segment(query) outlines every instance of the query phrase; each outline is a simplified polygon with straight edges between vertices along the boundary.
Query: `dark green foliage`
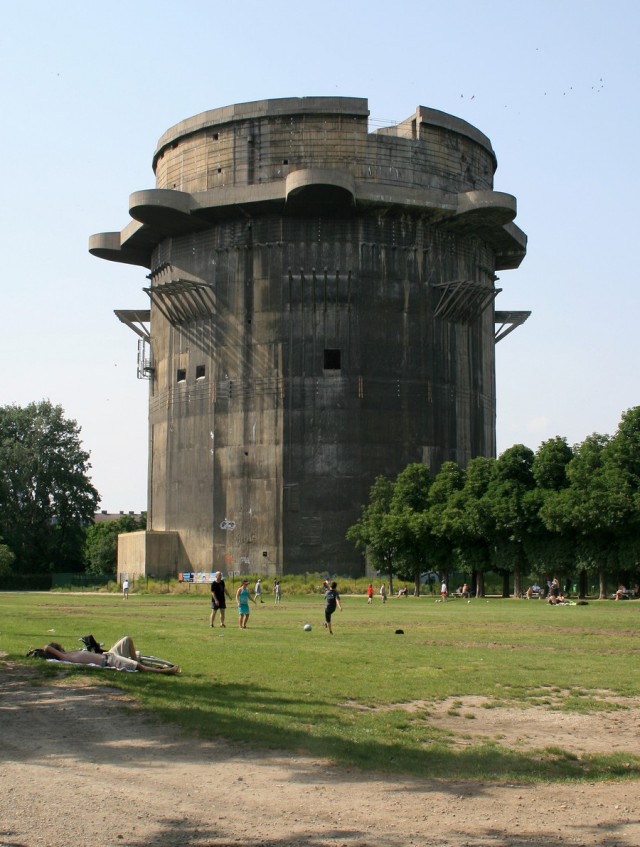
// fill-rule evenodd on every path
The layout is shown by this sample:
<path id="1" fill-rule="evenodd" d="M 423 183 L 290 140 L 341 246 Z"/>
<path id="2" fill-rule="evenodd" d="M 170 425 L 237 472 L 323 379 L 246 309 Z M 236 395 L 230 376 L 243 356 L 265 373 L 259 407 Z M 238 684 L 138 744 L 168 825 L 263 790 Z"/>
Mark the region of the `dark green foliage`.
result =
<path id="1" fill-rule="evenodd" d="M 349 528 L 346 536 L 358 550 L 362 551 L 377 570 L 387 572 L 391 580 L 394 570 L 394 561 L 396 549 L 395 542 L 388 520 L 390 506 L 393 494 L 393 483 L 384 477 L 380 476 L 374 482 L 369 493 L 369 504 L 363 508 L 362 514 L 359 520 Z"/>
<path id="2" fill-rule="evenodd" d="M 119 534 L 142 530 L 146 529 L 146 512 L 138 518 L 129 515 L 125 515 L 114 521 L 105 522 L 94 524 L 86 530 L 85 549 L 87 566 L 86 570 L 88 574 L 99 576 L 104 575 L 108 576 L 114 574 L 117 568 L 117 538 Z"/>
<path id="3" fill-rule="evenodd" d="M 573 453 L 565 438 L 556 437 L 541 444 L 533 460 L 531 471 L 538 489 L 558 491 L 567 487 L 568 483 L 567 472 L 567 467 L 573 457 Z"/>
<path id="4" fill-rule="evenodd" d="M 482 575 L 490 569 L 502 574 L 506 596 L 512 578 L 516 595 L 524 588 L 520 580 L 527 576 L 543 583 L 551 576 L 558 576 L 565 585 L 579 585 L 582 592 L 589 578 L 599 578 L 601 596 L 605 596 L 607 580 L 635 587 L 640 583 L 640 407 L 626 411 L 614 437 L 593 434 L 572 449 L 564 438 L 556 437 L 543 443 L 535 454 L 526 445 L 513 445 L 497 459 L 478 457 L 470 461 L 465 471 L 453 462 L 445 462 L 434 479 L 424 465 L 409 465 L 394 482 L 379 478 L 371 492 L 376 497 L 363 512 L 369 522 L 360 521 L 347 535 L 374 559 L 382 536 L 386 539 L 387 562 L 403 579 L 416 579 L 422 570 L 435 570 L 443 574 L 453 570 L 469 574 L 482 594 Z"/>
<path id="5" fill-rule="evenodd" d="M 398 476 L 395 482 L 391 504 L 391 518 L 397 547 L 395 572 L 401 579 L 414 582 L 417 594 L 420 584 L 420 574 L 427 569 L 433 569 L 436 541 L 430 530 L 427 514 L 432 477 L 429 468 L 421 464 L 415 463 L 407 466 Z"/>
<path id="6" fill-rule="evenodd" d="M 2 539 L 0 539 L 0 579 L 5 578 L 11 575 L 15 559 L 15 555 L 11 551 L 8 546 L 2 543 Z"/>
<path id="7" fill-rule="evenodd" d="M 80 446 L 80 429 L 75 421 L 65 419 L 62 407 L 52 405 L 48 400 L 22 407 L 14 406 L 0 407 L 0 533 L 16 558 L 15 569 L 35 573 L 45 570 L 81 570 L 83 566 L 83 545 L 84 529 L 91 521 L 100 498 L 89 478 L 89 454 Z"/>

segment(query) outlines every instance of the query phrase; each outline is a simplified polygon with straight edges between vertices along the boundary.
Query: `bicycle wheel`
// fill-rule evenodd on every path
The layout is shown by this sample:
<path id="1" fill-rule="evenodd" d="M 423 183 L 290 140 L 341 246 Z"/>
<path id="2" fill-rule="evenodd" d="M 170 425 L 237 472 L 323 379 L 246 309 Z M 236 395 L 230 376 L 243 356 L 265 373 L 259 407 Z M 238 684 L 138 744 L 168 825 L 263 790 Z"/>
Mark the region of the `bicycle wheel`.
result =
<path id="1" fill-rule="evenodd" d="M 139 658 L 139 662 L 149 667 L 158 668 L 169 668 L 174 666 L 173 662 L 156 657 L 152 656 L 147 656 L 141 655 Z"/>

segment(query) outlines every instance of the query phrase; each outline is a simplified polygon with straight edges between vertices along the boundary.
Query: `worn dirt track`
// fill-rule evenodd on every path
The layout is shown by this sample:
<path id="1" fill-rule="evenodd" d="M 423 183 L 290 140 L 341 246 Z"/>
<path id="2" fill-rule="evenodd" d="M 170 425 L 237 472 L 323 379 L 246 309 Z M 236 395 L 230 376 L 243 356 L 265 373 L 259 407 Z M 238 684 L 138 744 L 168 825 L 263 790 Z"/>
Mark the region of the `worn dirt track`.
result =
<path id="1" fill-rule="evenodd" d="M 389 778 L 336 768 L 318 760 L 286 754 L 263 754 L 217 742 L 203 742 L 183 737 L 176 729 L 151 722 L 118 692 L 86 683 L 81 678 L 38 684 L 33 672 L 4 665 L 0 670 L 0 846 L 5 847 L 108 847 L 122 845 L 151 847 L 241 845 L 267 847 L 399 847 L 405 845 L 464 847 L 557 847 L 561 845 L 636 847 L 640 842 L 640 785 L 636 782 L 597 784 L 521 786 Z M 627 712 L 630 723 L 619 730 L 638 732 L 638 709 Z M 495 710 L 479 710 L 473 732 L 481 732 L 477 722 L 482 712 L 494 720 Z"/>

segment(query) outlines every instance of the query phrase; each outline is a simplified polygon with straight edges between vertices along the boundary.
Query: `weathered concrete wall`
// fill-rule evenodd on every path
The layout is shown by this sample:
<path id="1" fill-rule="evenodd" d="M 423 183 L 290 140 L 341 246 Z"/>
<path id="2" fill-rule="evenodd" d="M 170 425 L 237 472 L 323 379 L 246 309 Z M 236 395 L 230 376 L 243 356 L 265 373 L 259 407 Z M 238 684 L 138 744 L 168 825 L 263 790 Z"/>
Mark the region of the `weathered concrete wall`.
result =
<path id="1" fill-rule="evenodd" d="M 160 140 L 154 159 L 158 188 L 132 194 L 129 210 L 137 222 L 122 232 L 118 242 L 110 232 L 92 238 L 94 255 L 150 267 L 150 341 L 153 366 L 150 397 L 150 528 L 178 531 L 191 569 L 234 568 L 270 573 L 321 570 L 358 573 L 362 559 L 344 539 L 377 475 L 394 476 L 410 462 L 426 462 L 434 471 L 448 458 L 464 464 L 474 456 L 495 454 L 495 402 L 494 307 L 496 270 L 516 267 L 524 256 L 526 239 L 514 224 L 515 199 L 491 190 L 496 159 L 487 137 L 461 119 L 422 107 L 401 125 L 368 134 L 366 99 L 306 98 L 242 104 L 202 114 L 171 128 Z"/>
<path id="2" fill-rule="evenodd" d="M 176 328 L 157 315 L 152 358 L 159 366 L 149 411 L 153 431 L 165 433 L 163 441 L 155 434 L 151 470 L 153 499 L 148 508 L 154 529 L 180 527 L 186 550 L 209 548 L 212 561 L 248 557 L 253 567 L 276 561 L 292 571 L 295 567 L 340 570 L 353 552 L 343 539 L 377 474 L 394 475 L 409 462 L 427 461 L 434 469 L 449 458 L 465 464 L 472 455 L 493 455 L 495 448 L 494 342 L 492 309 L 465 326 L 435 320 L 433 313 L 437 294 L 428 283 L 430 273 L 440 279 L 474 278 L 491 287 L 487 269 L 493 265 L 492 253 L 477 239 L 444 234 L 421 221 L 396 219 L 380 221 L 355 217 L 320 222 L 267 217 L 246 225 L 242 242 L 238 226 L 222 223 L 194 236 L 176 237 L 162 247 L 162 262 L 209 283 L 216 294 L 211 316 Z M 339 361 L 325 363 L 326 351 L 338 351 Z M 236 522 L 234 531 L 219 528 L 225 518 Z M 204 379 L 196 379 L 196 368 L 204 368 Z M 178 370 L 184 370 L 185 381 L 177 383 Z M 268 241 L 274 228 L 281 239 Z M 185 503 L 190 517 L 185 526 Z"/>
<path id="3" fill-rule="evenodd" d="M 490 142 L 483 134 L 465 122 L 435 110 L 419 108 L 415 116 L 400 125 L 368 134 L 368 108 L 365 100 L 342 98 L 305 98 L 257 103 L 236 107 L 232 115 L 226 109 L 214 110 L 179 124 L 167 132 L 160 141 L 154 159 L 158 189 L 169 188 L 193 194 L 219 188 L 277 183 L 302 168 L 349 173 L 375 192 L 383 186 L 408 189 L 433 188 L 456 192 L 491 188 L 496 161 Z M 280 108 L 268 108 L 276 102 Z"/>
<path id="4" fill-rule="evenodd" d="M 129 578 L 147 576 L 160 577 L 175 576 L 177 572 L 186 569 L 189 564 L 178 531 L 166 532 L 141 531 L 122 534 L 118 535 L 117 556 L 117 576 L 119 583 L 125 575 Z"/>

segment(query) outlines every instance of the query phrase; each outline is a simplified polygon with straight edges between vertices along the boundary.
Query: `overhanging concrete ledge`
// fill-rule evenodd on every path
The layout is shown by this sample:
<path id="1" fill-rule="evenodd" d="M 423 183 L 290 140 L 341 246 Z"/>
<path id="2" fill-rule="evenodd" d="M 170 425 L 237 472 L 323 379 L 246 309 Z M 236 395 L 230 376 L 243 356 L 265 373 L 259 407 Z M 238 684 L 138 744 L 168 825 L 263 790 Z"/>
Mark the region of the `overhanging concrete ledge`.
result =
<path id="1" fill-rule="evenodd" d="M 122 233 L 118 232 L 106 232 L 92 235 L 89 239 L 89 251 L 91 255 L 105 260 L 147 267 L 148 255 L 147 249 L 137 249 L 128 247 L 122 245 Z"/>
<path id="2" fill-rule="evenodd" d="M 517 202 L 515 197 L 504 192 L 486 191 L 472 191 L 458 194 L 456 216 L 460 218 L 464 216 L 472 216 L 485 224 L 490 223 L 496 226 L 503 226 L 515 219 L 517 212 Z"/>
<path id="3" fill-rule="evenodd" d="M 309 169 L 300 169 L 287 174 L 285 185 L 285 195 L 287 200 L 301 193 L 310 188 L 319 188 L 336 189 L 349 195 L 351 202 L 355 202 L 356 190 L 356 180 L 350 173 L 340 170 L 311 168 Z"/>
<path id="4" fill-rule="evenodd" d="M 191 194 L 170 189 L 148 189 L 135 192 L 129 196 L 129 213 L 135 220 L 148 225 L 160 232 L 178 234 L 200 228 L 204 225 L 198 219 L 193 217 L 191 213 L 198 205 Z"/>

